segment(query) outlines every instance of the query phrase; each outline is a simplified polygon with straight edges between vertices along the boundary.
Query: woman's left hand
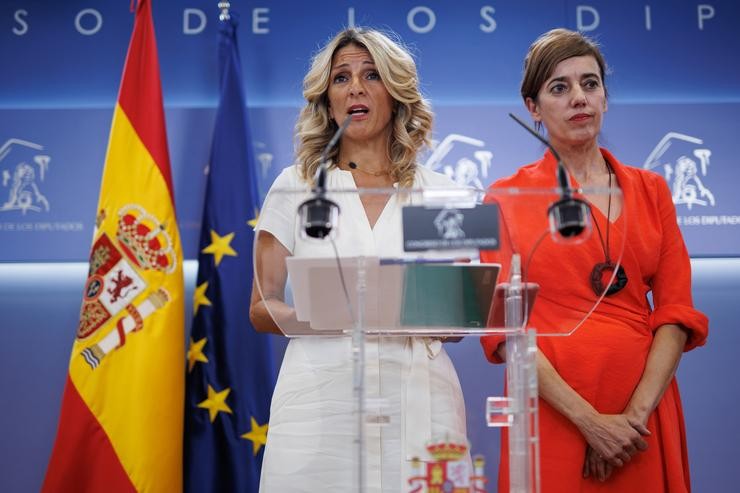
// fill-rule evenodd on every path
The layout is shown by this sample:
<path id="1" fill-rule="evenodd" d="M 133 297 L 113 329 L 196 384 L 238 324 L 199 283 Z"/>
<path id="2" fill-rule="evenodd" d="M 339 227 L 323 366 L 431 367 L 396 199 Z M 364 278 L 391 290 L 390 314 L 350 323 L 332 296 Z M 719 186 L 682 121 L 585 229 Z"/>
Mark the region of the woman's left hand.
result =
<path id="1" fill-rule="evenodd" d="M 641 412 L 637 409 L 630 403 L 627 407 L 623 412 L 623 413 L 633 425 L 638 424 L 647 429 L 648 417 L 650 416 L 644 412 Z"/>
<path id="2" fill-rule="evenodd" d="M 606 481 L 611 475 L 613 471 L 613 466 L 610 464 L 603 458 L 589 445 L 587 445 L 585 458 L 582 473 L 584 478 L 594 477 L 594 479 L 597 479 L 602 482 Z"/>

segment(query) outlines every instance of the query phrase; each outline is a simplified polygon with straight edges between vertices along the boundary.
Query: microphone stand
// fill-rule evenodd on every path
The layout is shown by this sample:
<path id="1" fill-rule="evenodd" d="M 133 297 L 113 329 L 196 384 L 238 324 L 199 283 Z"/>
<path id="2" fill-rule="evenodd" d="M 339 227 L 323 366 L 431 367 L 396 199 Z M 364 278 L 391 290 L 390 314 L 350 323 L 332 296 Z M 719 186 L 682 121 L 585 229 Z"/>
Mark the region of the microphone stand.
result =
<path id="1" fill-rule="evenodd" d="M 351 336 L 351 348 L 353 371 L 353 395 L 355 399 L 356 437 L 355 442 L 357 462 L 355 472 L 358 493 L 364 493 L 366 489 L 366 455 L 365 451 L 366 431 L 366 415 L 364 373 L 365 358 L 364 307 L 367 286 L 365 257 L 360 256 L 357 261 L 357 311 Z M 326 198 L 326 182 L 328 170 L 328 154 L 337 144 L 352 120 L 352 115 L 348 115 L 331 138 L 320 155 L 319 166 L 316 173 L 312 190 L 314 196 L 301 204 L 298 209 L 302 220 L 302 233 L 313 238 L 324 239 L 332 232 L 335 220 L 339 212 L 339 206 L 334 202 Z M 338 269 L 341 269 L 341 260 L 337 257 Z"/>
<path id="2" fill-rule="evenodd" d="M 321 153 L 319 161 L 320 164 L 315 177 L 313 191 L 315 194 L 323 196 L 326 191 L 326 177 L 328 169 L 328 164 L 327 160 L 328 154 L 337 144 L 339 140 L 351 122 L 352 118 L 352 115 L 348 115 L 334 134 Z"/>

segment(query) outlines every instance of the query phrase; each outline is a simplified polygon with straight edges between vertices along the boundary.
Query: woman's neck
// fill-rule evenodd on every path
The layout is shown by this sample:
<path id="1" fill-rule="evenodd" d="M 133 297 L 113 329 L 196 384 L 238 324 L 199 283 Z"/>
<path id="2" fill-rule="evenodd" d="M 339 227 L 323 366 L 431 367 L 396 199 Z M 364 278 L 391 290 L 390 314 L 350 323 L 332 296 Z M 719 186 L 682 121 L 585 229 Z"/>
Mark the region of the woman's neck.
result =
<path id="1" fill-rule="evenodd" d="M 387 139 L 378 139 L 361 141 L 355 141 L 346 137 L 341 140 L 340 149 L 337 158 L 337 162 L 345 169 L 349 162 L 353 162 L 359 167 L 368 172 L 377 173 L 390 171 L 392 164 L 388 155 L 388 144 Z"/>
<path id="2" fill-rule="evenodd" d="M 362 150 L 357 152 L 340 152 L 336 159 L 339 166 L 343 169 L 348 169 L 348 167 L 357 167 L 367 172 L 375 174 L 390 174 L 392 166 L 387 156 L 383 153 L 381 154 Z M 353 162 L 354 166 L 349 165 Z"/>
<path id="3" fill-rule="evenodd" d="M 608 168 L 604 159 L 596 142 L 590 142 L 589 144 L 578 146 L 566 146 L 553 144 L 566 168 L 581 186 L 585 186 L 600 185 L 603 177 L 608 175 Z"/>

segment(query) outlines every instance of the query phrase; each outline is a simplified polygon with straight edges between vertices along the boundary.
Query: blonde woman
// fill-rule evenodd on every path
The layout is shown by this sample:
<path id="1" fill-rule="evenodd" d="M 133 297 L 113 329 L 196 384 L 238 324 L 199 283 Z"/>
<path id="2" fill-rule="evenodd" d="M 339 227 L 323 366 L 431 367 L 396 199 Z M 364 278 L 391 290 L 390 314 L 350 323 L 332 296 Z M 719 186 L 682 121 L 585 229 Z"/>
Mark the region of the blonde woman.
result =
<path id="1" fill-rule="evenodd" d="M 452 181 L 417 164 L 417 151 L 428 142 L 433 116 L 421 93 L 415 63 L 408 51 L 385 34 L 373 30 L 352 28 L 338 33 L 314 58 L 304 81 L 305 104 L 296 126 L 298 164 L 284 170 L 272 187 L 303 189 L 310 185 L 320 164 L 320 154 L 336 130 L 350 114 L 352 119 L 338 145 L 330 152 L 326 187 L 332 189 L 452 186 Z M 349 337 L 309 338 L 290 339 L 272 400 L 268 439 L 263 462 L 261 492 L 311 491 L 355 491 L 356 456 L 354 446 L 357 419 L 353 417 L 352 358 Z M 425 445 L 432 439 L 466 440 L 464 403 L 457 374 L 440 341 L 423 338 L 367 338 L 365 380 L 367 398 L 382 399 L 391 422 L 382 427 L 368 427 L 366 437 L 366 491 L 406 491 L 412 457 L 426 458 Z M 258 231 L 256 270 L 263 296 L 253 288 L 250 316 L 258 331 L 281 333 L 271 315 L 290 318 L 293 309 L 284 302 L 286 275 L 285 261 L 288 256 L 334 257 L 330 242 L 296 242 L 296 215 L 299 199 L 268 200 L 268 207 L 262 210 Z M 399 257 L 403 252 L 399 230 L 403 198 L 397 195 L 337 196 L 341 210 L 336 241 L 339 256 Z"/>

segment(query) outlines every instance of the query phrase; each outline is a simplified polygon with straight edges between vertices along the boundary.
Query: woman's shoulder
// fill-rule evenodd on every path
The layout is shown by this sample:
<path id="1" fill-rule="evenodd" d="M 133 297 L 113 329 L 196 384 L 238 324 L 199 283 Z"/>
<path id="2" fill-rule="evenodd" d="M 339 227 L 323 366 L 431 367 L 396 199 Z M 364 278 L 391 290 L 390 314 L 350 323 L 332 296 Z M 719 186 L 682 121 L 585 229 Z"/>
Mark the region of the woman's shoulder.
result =
<path id="1" fill-rule="evenodd" d="M 272 188 L 304 188 L 306 185 L 301 176 L 299 166 L 295 164 L 284 167 L 280 172 L 273 182 Z"/>
<path id="2" fill-rule="evenodd" d="M 642 207 L 674 208 L 673 200 L 670 188 L 664 177 L 657 172 L 621 162 L 606 150 L 602 148 L 602 153 L 609 161 L 618 179 L 618 185 L 626 197 L 632 197 L 631 200 L 636 201 Z"/>
<path id="3" fill-rule="evenodd" d="M 543 169 L 543 161 L 542 159 L 532 163 L 521 166 L 511 175 L 497 179 L 491 186 L 497 188 L 520 187 L 550 187 L 555 186 L 555 173 L 545 173 Z"/>
<path id="4" fill-rule="evenodd" d="M 454 181 L 446 175 L 430 169 L 422 165 L 416 165 L 415 186 L 420 187 L 450 187 L 455 186 Z"/>
<path id="5" fill-rule="evenodd" d="M 631 165 L 623 165 L 623 171 L 628 178 L 638 180 L 649 186 L 656 187 L 666 184 L 665 178 L 658 173 L 652 170 L 645 169 Z"/>
<path id="6" fill-rule="evenodd" d="M 663 176 L 654 171 L 623 163 L 616 159 L 610 154 L 608 154 L 609 160 L 612 166 L 620 179 L 620 187 L 624 188 L 630 186 L 643 188 L 648 193 L 661 195 L 670 189 Z"/>

